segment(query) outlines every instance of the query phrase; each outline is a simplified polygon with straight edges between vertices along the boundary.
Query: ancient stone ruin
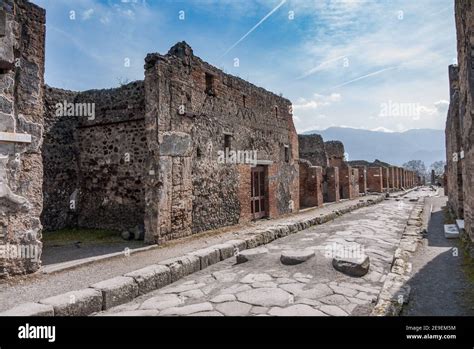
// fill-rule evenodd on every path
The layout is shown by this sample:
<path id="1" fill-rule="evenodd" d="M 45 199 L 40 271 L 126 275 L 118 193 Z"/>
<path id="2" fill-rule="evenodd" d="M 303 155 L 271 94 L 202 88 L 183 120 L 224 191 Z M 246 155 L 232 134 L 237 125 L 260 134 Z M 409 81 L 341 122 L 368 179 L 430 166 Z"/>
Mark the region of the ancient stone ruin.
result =
<path id="1" fill-rule="evenodd" d="M 2 244 L 24 249 L 19 258 L 1 259 L 0 275 L 34 272 L 40 267 L 42 229 L 83 228 L 133 231 L 137 237 L 154 244 L 206 231 L 262 218 L 274 218 L 298 212 L 301 207 L 315 207 L 342 199 L 353 199 L 368 192 L 382 192 L 415 186 L 413 174 L 403 169 L 378 166 L 373 176 L 371 167 L 352 165 L 345 160 L 343 143 L 336 141 L 324 142 L 319 135 L 298 136 L 293 123 L 291 101 L 221 71 L 195 56 L 191 47 L 184 42 L 174 45 L 165 56 L 154 52 L 145 58 L 145 79 L 107 90 L 68 91 L 44 85 L 45 11 L 25 0 L 4 0 L 0 8 L 0 230 Z"/>
<path id="2" fill-rule="evenodd" d="M 474 242 L 474 182 L 473 178 L 474 168 L 474 137 L 473 118 L 474 74 L 474 37 L 472 31 L 474 24 L 474 6 L 471 1 L 465 0 L 455 1 L 455 11 L 457 35 L 458 64 L 449 67 L 450 96 L 450 104 L 446 124 L 446 155 L 447 163 L 446 168 L 448 203 L 450 209 L 457 220 L 464 220 L 464 228 L 466 241 Z"/>
<path id="3" fill-rule="evenodd" d="M 421 184 L 421 177 L 414 172 L 376 160 L 372 163 L 364 160 L 346 161 L 343 142 L 333 141 L 324 142 L 321 136 L 316 134 L 298 136 L 300 162 L 300 207 L 318 207 L 327 202 L 337 202 L 342 199 L 353 199 L 369 193 L 381 193 L 411 188 Z"/>

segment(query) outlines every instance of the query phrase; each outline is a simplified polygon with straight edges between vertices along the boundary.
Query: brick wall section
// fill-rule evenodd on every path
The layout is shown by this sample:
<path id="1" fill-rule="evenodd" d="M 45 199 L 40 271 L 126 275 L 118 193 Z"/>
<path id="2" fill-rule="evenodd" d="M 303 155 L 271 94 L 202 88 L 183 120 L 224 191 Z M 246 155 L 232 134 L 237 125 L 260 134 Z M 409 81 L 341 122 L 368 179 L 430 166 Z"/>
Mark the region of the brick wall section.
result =
<path id="1" fill-rule="evenodd" d="M 389 188 L 389 168 L 385 167 L 382 167 L 382 175 L 383 185 L 383 189 L 387 191 Z"/>
<path id="2" fill-rule="evenodd" d="M 324 179 L 324 185 L 327 187 L 323 190 L 324 194 L 324 202 L 340 202 L 339 174 L 339 168 L 330 166 L 326 168 L 326 173 Z"/>
<path id="3" fill-rule="evenodd" d="M 299 167 L 300 175 L 299 181 L 300 191 L 300 207 L 317 207 L 322 206 L 323 202 L 323 168 L 320 166 L 312 166 L 310 162 L 305 160 L 300 159 Z"/>
<path id="4" fill-rule="evenodd" d="M 364 194 L 368 193 L 367 192 L 367 167 L 365 166 L 355 166 L 354 169 L 355 167 L 358 171 L 358 179 L 359 193 Z"/>
<path id="5" fill-rule="evenodd" d="M 395 189 L 396 187 L 395 167 L 390 167 L 389 170 L 389 188 L 391 189 Z"/>
<path id="6" fill-rule="evenodd" d="M 0 144 L 0 243 L 18 247 L 20 245 L 40 254 L 42 245 L 40 241 L 42 228 L 40 217 L 42 209 L 42 181 L 43 165 L 41 155 L 41 148 L 43 125 L 44 50 L 45 44 L 45 11 L 37 6 L 22 0 L 5 0 L 0 3 L 1 16 L 6 17 L 5 30 L 0 33 L 0 132 L 31 134 L 32 143 L 5 142 Z M 22 258 L 4 259 L 0 260 L 0 276 L 34 272 L 40 267 L 40 261 L 23 255 Z"/>
<path id="7" fill-rule="evenodd" d="M 298 138 L 292 120 L 290 101 L 255 86 L 238 78 L 226 74 L 195 56 L 191 48 L 185 43 L 178 43 L 166 55 L 150 54 L 146 57 L 145 74 L 146 113 L 146 131 L 149 155 L 147 164 L 145 221 L 147 242 L 159 242 L 237 223 L 249 219 L 247 208 L 250 204 L 250 191 L 238 181 L 247 177 L 244 168 L 230 164 L 218 164 L 218 151 L 224 150 L 224 134 L 230 135 L 233 150 L 257 150 L 260 163 L 267 167 L 269 206 L 269 214 L 271 218 L 299 210 L 299 191 Z M 179 181 L 170 181 L 174 177 L 179 177 Z"/>
<path id="8" fill-rule="evenodd" d="M 368 190 L 369 192 L 373 192 L 382 193 L 383 191 L 382 167 L 368 167 L 367 170 L 367 180 Z"/>

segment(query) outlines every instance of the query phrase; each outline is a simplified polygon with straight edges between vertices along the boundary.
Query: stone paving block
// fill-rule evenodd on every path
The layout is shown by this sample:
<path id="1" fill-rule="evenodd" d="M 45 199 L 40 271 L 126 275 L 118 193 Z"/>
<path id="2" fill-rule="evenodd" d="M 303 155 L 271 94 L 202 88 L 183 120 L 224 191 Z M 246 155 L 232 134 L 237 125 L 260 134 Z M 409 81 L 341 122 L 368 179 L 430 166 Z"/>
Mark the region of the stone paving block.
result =
<path id="1" fill-rule="evenodd" d="M 129 277 L 123 277 L 122 276 L 109 279 L 92 285 L 90 287 L 101 291 L 103 299 L 102 305 L 104 311 L 105 310 L 115 306 L 129 302 L 135 298 L 139 295 L 138 285 L 133 278 Z"/>
<path id="2" fill-rule="evenodd" d="M 234 249 L 235 249 L 234 245 L 233 245 L 229 243 L 223 243 L 225 244 L 221 244 L 212 246 L 214 248 L 218 249 L 220 253 L 220 259 L 221 261 L 225 260 L 234 256 Z"/>
<path id="3" fill-rule="evenodd" d="M 236 252 L 240 252 L 246 250 L 247 248 L 247 244 L 245 240 L 235 239 L 237 240 L 230 240 L 226 242 L 226 244 L 230 244 L 234 247 L 234 251 Z"/>
<path id="4" fill-rule="evenodd" d="M 198 257 L 200 260 L 200 269 L 202 270 L 213 264 L 217 263 L 221 260 L 220 256 L 220 252 L 219 250 L 214 248 L 215 247 L 209 247 L 207 248 L 201 249 L 194 252 L 187 254 L 189 255 Z"/>
<path id="5" fill-rule="evenodd" d="M 254 235 L 252 235 L 244 238 L 244 239 L 246 242 L 246 248 L 249 249 L 255 248 L 264 244 L 264 241 L 263 234 L 257 233 Z"/>
<path id="6" fill-rule="evenodd" d="M 123 276 L 128 277 L 132 277 L 138 285 L 140 295 L 141 294 L 145 294 L 169 284 L 171 281 L 171 277 L 170 270 L 167 266 L 163 265 L 152 265 L 129 273 L 128 273 Z"/>
<path id="7" fill-rule="evenodd" d="M 232 301 L 230 302 L 226 302 L 216 305 L 216 310 L 226 316 L 248 316 L 252 306 L 249 304 L 236 301 Z"/>
<path id="8" fill-rule="evenodd" d="M 193 304 L 180 307 L 174 307 L 163 310 L 160 314 L 161 316 L 170 315 L 177 315 L 181 316 L 204 312 L 213 311 L 213 307 L 211 303 L 207 302 L 202 303 L 194 304 Z"/>
<path id="9" fill-rule="evenodd" d="M 258 306 L 268 307 L 273 306 L 284 306 L 289 304 L 291 298 L 290 294 L 278 288 L 259 288 L 241 292 L 236 295 L 237 299 L 242 302 Z"/>
<path id="10" fill-rule="evenodd" d="M 302 304 L 298 304 L 284 308 L 279 307 L 275 307 L 271 308 L 268 314 L 272 316 L 326 316 L 326 314 L 308 305 Z"/>
<path id="11" fill-rule="evenodd" d="M 37 303 L 30 302 L 28 303 L 24 303 L 19 305 L 15 307 L 0 313 L 0 316 L 19 316 L 23 317 L 38 316 L 54 316 L 54 311 L 53 306 Z"/>
<path id="12" fill-rule="evenodd" d="M 44 299 L 39 302 L 42 304 L 53 306 L 54 312 L 54 316 L 86 316 L 102 310 L 102 305 L 103 299 L 101 291 L 90 288 L 74 291 L 73 291 Z"/>

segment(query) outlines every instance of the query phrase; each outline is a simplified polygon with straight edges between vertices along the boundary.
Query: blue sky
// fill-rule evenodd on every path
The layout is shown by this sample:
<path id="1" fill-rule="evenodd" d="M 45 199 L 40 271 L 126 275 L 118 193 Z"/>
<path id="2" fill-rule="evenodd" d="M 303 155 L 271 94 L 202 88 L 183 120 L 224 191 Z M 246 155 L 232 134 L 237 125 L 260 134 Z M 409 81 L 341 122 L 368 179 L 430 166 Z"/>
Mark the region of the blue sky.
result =
<path id="1" fill-rule="evenodd" d="M 222 0 L 32 0 L 47 10 L 46 81 L 51 86 L 75 90 L 116 87 L 122 82 L 143 79 L 144 56 L 151 52 L 166 53 L 173 44 L 184 39 L 193 47 L 194 53 L 215 66 L 290 99 L 294 106 L 294 119 L 298 132 L 339 126 L 388 131 L 402 131 L 415 128 L 443 129 L 449 100 L 447 66 L 456 62 L 456 38 L 452 0 Z M 407 106 L 411 113 L 385 112 L 387 106 Z"/>

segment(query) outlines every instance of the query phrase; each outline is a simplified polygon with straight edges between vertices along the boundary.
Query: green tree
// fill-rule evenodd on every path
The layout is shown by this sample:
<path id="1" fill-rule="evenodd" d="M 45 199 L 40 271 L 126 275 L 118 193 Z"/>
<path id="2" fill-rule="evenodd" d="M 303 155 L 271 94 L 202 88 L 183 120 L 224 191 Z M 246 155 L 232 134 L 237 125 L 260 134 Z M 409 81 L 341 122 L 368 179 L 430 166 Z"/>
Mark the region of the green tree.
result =
<path id="1" fill-rule="evenodd" d="M 425 177 L 427 173 L 426 167 L 423 161 L 421 160 L 411 160 L 406 163 L 405 162 L 402 166 L 407 169 L 415 172 L 420 176 Z"/>
<path id="2" fill-rule="evenodd" d="M 438 176 L 440 176 L 444 174 L 445 168 L 444 170 L 445 165 L 445 162 L 443 161 L 437 161 L 430 165 L 430 171 L 433 170 L 435 171 L 435 175 Z"/>

